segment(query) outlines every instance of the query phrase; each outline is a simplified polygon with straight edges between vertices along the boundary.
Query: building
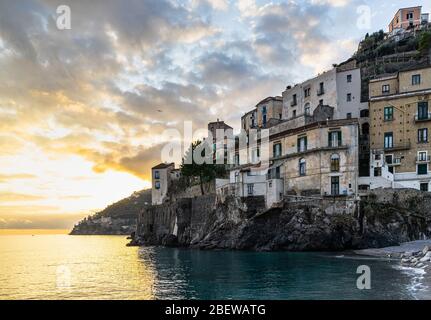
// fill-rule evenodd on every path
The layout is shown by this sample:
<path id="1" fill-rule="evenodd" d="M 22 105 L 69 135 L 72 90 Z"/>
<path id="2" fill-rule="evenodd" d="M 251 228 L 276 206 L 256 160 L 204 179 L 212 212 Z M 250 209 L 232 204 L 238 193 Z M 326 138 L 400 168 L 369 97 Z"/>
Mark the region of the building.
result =
<path id="1" fill-rule="evenodd" d="M 241 128 L 246 131 L 250 129 L 264 128 L 268 128 L 274 125 L 279 123 L 282 119 L 283 101 L 282 97 L 278 96 L 276 97 L 268 97 L 264 99 L 257 104 L 254 109 L 246 113 L 241 119 Z"/>
<path id="2" fill-rule="evenodd" d="M 428 14 L 422 14 L 422 9 L 421 5 L 416 7 L 411 7 L 403 8 L 399 9 L 391 21 L 389 25 L 389 34 L 393 34 L 401 30 L 413 29 L 419 27 L 423 22 L 428 24 Z"/>
<path id="3" fill-rule="evenodd" d="M 331 119 L 359 118 L 362 110 L 367 110 L 369 105 L 365 102 L 361 102 L 361 76 L 360 69 L 356 67 L 356 60 L 351 60 L 344 64 L 338 66 L 315 77 L 294 86 L 288 86 L 283 93 L 283 119 L 296 119 L 297 125 L 302 126 L 314 121 L 327 120 L 325 119 L 309 119 L 315 114 L 316 110 L 324 116 Z M 322 114 L 321 109 L 326 109 Z"/>
<path id="4" fill-rule="evenodd" d="M 316 122 L 300 127 L 289 128 L 286 121 L 269 129 L 269 157 L 268 166 L 264 165 L 265 161 L 261 155 L 264 151 L 256 152 L 251 148 L 247 148 L 248 158 L 255 159 L 250 163 L 231 168 L 229 185 L 222 186 L 225 191 L 240 197 L 265 196 L 266 204 L 268 208 L 281 201 L 286 195 L 354 197 L 358 191 L 359 159 L 359 119 L 343 119 Z M 261 144 L 257 149 L 264 148 Z M 237 154 L 242 150 L 236 150 Z"/>
<path id="5" fill-rule="evenodd" d="M 162 204 L 166 199 L 171 182 L 172 181 L 179 178 L 179 171 L 175 169 L 175 163 L 162 163 L 152 168 L 152 204 L 157 205 Z"/>
<path id="6" fill-rule="evenodd" d="M 425 191 L 430 190 L 431 184 L 430 160 L 431 150 L 429 132 L 431 128 L 431 115 L 429 107 L 431 96 L 431 67 L 401 71 L 396 74 L 384 76 L 370 81 L 369 87 L 370 97 L 370 144 L 371 154 L 370 177 L 368 184 L 371 189 L 380 187 L 409 188 L 419 189 Z"/>
<path id="7" fill-rule="evenodd" d="M 208 125 L 208 131 L 212 138 L 212 147 L 214 152 L 214 156 L 213 161 L 223 161 L 223 163 L 227 163 L 227 159 L 228 153 L 227 155 L 229 136 L 232 135 L 233 137 L 233 128 L 217 118 L 217 122 L 210 122 Z M 217 137 L 217 132 L 218 130 L 220 135 L 220 130 L 223 130 L 223 137 Z M 218 138 L 220 138 L 219 140 L 218 142 Z"/>

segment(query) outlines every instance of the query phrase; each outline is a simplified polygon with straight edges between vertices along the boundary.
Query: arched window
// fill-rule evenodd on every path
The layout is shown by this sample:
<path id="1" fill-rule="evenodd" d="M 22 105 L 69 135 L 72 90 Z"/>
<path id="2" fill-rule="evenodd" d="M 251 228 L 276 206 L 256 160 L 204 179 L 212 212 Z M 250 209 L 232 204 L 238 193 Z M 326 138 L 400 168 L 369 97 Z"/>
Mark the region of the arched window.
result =
<path id="1" fill-rule="evenodd" d="M 301 176 L 305 176 L 306 174 L 306 162 L 304 158 L 301 158 L 299 161 L 299 175 Z"/>
<path id="2" fill-rule="evenodd" d="M 340 158 L 338 154 L 333 154 L 330 159 L 331 163 L 331 172 L 339 172 L 340 170 Z"/>

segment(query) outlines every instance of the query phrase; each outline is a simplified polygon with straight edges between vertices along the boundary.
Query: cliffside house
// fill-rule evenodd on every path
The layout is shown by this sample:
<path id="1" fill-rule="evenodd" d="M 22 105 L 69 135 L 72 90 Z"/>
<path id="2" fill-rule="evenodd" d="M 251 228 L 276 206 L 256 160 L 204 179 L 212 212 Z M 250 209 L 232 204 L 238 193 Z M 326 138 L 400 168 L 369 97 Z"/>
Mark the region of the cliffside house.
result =
<path id="1" fill-rule="evenodd" d="M 369 87 L 370 97 L 370 117 L 371 121 L 370 134 L 370 145 L 372 156 L 370 167 L 370 178 L 368 184 L 371 189 L 382 187 L 401 188 L 412 188 L 424 191 L 429 191 L 431 178 L 430 163 L 431 148 L 429 134 L 431 127 L 431 112 L 430 108 L 431 92 L 431 67 L 406 70 L 390 75 L 380 77 L 370 81 Z"/>
<path id="2" fill-rule="evenodd" d="M 415 7 L 400 8 L 396 13 L 391 21 L 389 25 L 389 34 L 393 35 L 403 30 L 416 29 L 420 27 L 421 25 L 429 23 L 429 13 L 422 13 L 422 6 L 417 6 Z"/>
<path id="3" fill-rule="evenodd" d="M 175 163 L 161 163 L 156 166 L 152 168 L 152 204 L 155 205 L 162 204 L 165 200 L 168 194 L 169 187 L 172 181 L 177 179 L 180 177 L 179 170 L 175 169 Z"/>
<path id="4" fill-rule="evenodd" d="M 247 132 L 251 129 L 268 128 L 272 126 L 281 122 L 282 118 L 283 99 L 279 96 L 275 97 L 268 97 L 259 102 L 253 109 L 245 114 L 241 119 L 241 129 Z"/>

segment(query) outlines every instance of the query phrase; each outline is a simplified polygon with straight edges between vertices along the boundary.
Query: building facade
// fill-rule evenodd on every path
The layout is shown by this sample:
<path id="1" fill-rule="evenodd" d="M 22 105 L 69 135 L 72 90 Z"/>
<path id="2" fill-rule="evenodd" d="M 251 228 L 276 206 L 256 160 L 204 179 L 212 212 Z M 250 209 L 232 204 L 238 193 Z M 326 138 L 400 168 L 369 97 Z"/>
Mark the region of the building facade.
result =
<path id="1" fill-rule="evenodd" d="M 426 14 L 422 15 L 422 9 L 421 5 L 416 7 L 412 7 L 404 8 L 399 9 L 391 21 L 389 25 L 389 33 L 393 33 L 401 29 L 407 30 L 408 29 L 419 27 L 424 19 L 428 19 Z"/>
<path id="2" fill-rule="evenodd" d="M 298 119 L 298 125 L 303 125 L 307 124 L 307 117 L 313 115 L 316 109 L 326 106 L 333 108 L 333 114 L 328 118 L 333 119 L 360 118 L 361 110 L 369 109 L 367 102 L 361 102 L 361 76 L 360 69 L 356 67 L 356 61 L 352 60 L 347 64 L 342 66 L 338 66 L 315 77 L 292 87 L 289 85 L 283 93 L 283 119 Z"/>
<path id="3" fill-rule="evenodd" d="M 429 108 L 431 97 L 431 67 L 416 69 L 402 71 L 396 74 L 375 79 L 370 81 L 370 138 L 371 158 L 370 175 L 371 179 L 369 183 L 371 189 L 379 187 L 412 188 L 428 191 L 431 187 L 430 183 L 431 179 L 430 163 L 431 149 L 429 134 L 431 127 L 431 112 Z"/>
<path id="4" fill-rule="evenodd" d="M 158 205 L 163 203 L 167 197 L 170 184 L 173 179 L 179 178 L 179 174 L 178 170 L 175 170 L 175 163 L 162 163 L 152 168 L 152 205 Z"/>
<path id="5" fill-rule="evenodd" d="M 241 119 L 241 126 L 242 130 L 247 131 L 250 129 L 264 128 L 268 128 L 280 122 L 283 116 L 282 112 L 283 108 L 283 101 L 282 97 L 276 96 L 278 97 L 268 97 L 264 99 L 257 104 L 254 109 L 246 113 Z"/>

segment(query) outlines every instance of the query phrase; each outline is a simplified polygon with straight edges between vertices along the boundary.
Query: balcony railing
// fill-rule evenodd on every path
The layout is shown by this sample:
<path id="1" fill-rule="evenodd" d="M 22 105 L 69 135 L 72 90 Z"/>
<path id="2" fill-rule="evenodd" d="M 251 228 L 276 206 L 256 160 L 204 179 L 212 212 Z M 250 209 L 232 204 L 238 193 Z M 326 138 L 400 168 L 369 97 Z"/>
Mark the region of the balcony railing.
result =
<path id="1" fill-rule="evenodd" d="M 394 158 L 392 163 L 387 163 L 387 165 L 391 167 L 396 166 L 400 166 L 401 164 L 401 158 Z"/>
<path id="2" fill-rule="evenodd" d="M 431 156 L 418 156 L 420 157 L 416 157 L 416 162 L 419 163 L 427 163 L 431 162 Z"/>
<path id="3" fill-rule="evenodd" d="M 291 107 L 293 107 L 297 105 L 297 101 L 293 100 L 291 103 Z"/>
<path id="4" fill-rule="evenodd" d="M 411 143 L 409 142 L 405 142 L 407 143 L 397 143 L 390 146 L 385 146 L 382 148 L 386 151 L 392 151 L 407 150 L 411 148 Z"/>
<path id="5" fill-rule="evenodd" d="M 431 113 L 427 113 L 425 114 L 419 114 L 421 115 L 417 114 L 415 116 L 415 121 L 417 122 L 426 121 L 430 121 L 431 119 Z"/>

